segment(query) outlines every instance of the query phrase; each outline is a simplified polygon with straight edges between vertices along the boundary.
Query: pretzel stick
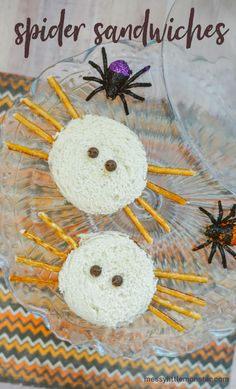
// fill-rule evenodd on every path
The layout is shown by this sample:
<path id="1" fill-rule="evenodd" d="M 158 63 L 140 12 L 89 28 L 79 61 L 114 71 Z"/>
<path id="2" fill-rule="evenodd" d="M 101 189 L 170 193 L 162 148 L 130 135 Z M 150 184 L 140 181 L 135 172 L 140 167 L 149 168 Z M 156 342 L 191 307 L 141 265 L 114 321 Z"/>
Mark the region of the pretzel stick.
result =
<path id="1" fill-rule="evenodd" d="M 67 255 L 68 254 L 59 250 L 55 247 L 43 240 L 37 236 L 27 231 L 23 230 L 22 229 L 21 233 L 23 236 L 33 241 L 40 246 L 44 247 L 47 250 L 53 253 L 60 258 L 66 261 Z"/>
<path id="2" fill-rule="evenodd" d="M 15 151 L 28 155 L 39 158 L 47 161 L 48 159 L 48 154 L 38 150 L 33 149 L 23 146 L 6 141 L 5 143 L 9 150 Z"/>
<path id="3" fill-rule="evenodd" d="M 147 182 L 147 187 L 156 193 L 161 195 L 181 205 L 185 205 L 187 202 L 184 198 L 178 195 L 177 194 L 167 190 L 166 189 L 159 186 L 152 182 Z"/>
<path id="4" fill-rule="evenodd" d="M 62 102 L 69 113 L 73 119 L 79 118 L 80 117 L 78 113 L 72 104 L 67 94 L 65 93 L 60 85 L 53 76 L 50 76 L 47 78 L 49 83 L 56 93 Z"/>
<path id="5" fill-rule="evenodd" d="M 169 325 L 175 329 L 180 332 L 182 332 L 187 329 L 186 328 L 176 321 L 169 316 L 167 315 L 163 312 L 156 308 L 151 305 L 150 304 L 148 308 L 150 312 L 151 312 L 159 318 L 164 321 Z"/>
<path id="6" fill-rule="evenodd" d="M 148 202 L 141 197 L 140 197 L 136 199 L 136 203 L 137 201 L 154 219 L 168 232 L 172 231 L 171 230 L 170 226 L 168 224 L 162 216 L 158 213 L 155 210 Z"/>
<path id="7" fill-rule="evenodd" d="M 33 112 L 47 120 L 50 123 L 59 131 L 64 127 L 60 122 L 56 120 L 53 116 L 46 111 L 40 106 L 34 103 L 34 102 L 27 98 L 22 98 L 20 101 L 31 109 Z"/>
<path id="8" fill-rule="evenodd" d="M 12 282 L 32 283 L 40 284 L 43 285 L 48 286 L 50 285 L 55 287 L 59 284 L 58 283 L 57 281 L 49 280 L 42 280 L 35 277 L 26 276 L 22 277 L 23 276 L 10 275 L 9 280 Z"/>
<path id="9" fill-rule="evenodd" d="M 196 174 L 197 173 L 192 170 L 188 169 L 173 168 L 167 167 L 161 167 L 153 165 L 148 165 L 148 172 L 150 173 L 174 175 L 189 176 L 195 176 Z"/>
<path id="10" fill-rule="evenodd" d="M 55 230 L 58 235 L 67 243 L 74 249 L 75 249 L 79 246 L 75 240 L 71 237 L 65 233 L 65 231 L 50 218 L 49 217 L 48 215 L 43 212 L 39 212 L 38 215 L 41 220 L 47 225 Z"/>
<path id="11" fill-rule="evenodd" d="M 27 258 L 23 256 L 17 256 L 16 258 L 16 262 L 19 263 L 21 263 L 30 266 L 38 268 L 41 268 L 51 272 L 60 272 L 61 268 L 62 267 L 50 265 L 46 263 L 39 261 L 34 260 L 30 258 Z"/>
<path id="12" fill-rule="evenodd" d="M 176 304 L 172 303 L 168 300 L 154 295 L 152 300 L 156 303 L 166 307 L 179 313 L 197 320 L 201 319 L 202 317 L 199 313 L 195 312 L 196 311 L 189 310 Z"/>
<path id="13" fill-rule="evenodd" d="M 194 275 L 194 274 L 181 273 L 169 272 L 164 272 L 158 269 L 154 271 L 155 276 L 161 278 L 172 279 L 186 281 L 192 282 L 207 283 L 208 281 L 208 277 Z"/>
<path id="14" fill-rule="evenodd" d="M 27 119 L 26 117 L 19 113 L 16 113 L 12 116 L 14 116 L 14 118 L 22 124 L 26 126 L 27 128 L 31 130 L 42 138 L 48 142 L 52 144 L 54 141 L 53 137 L 49 134 L 48 134 L 42 129 L 33 122 Z"/>
<path id="15" fill-rule="evenodd" d="M 160 285 L 157 286 L 157 291 L 166 294 L 176 297 L 185 301 L 187 301 L 198 305 L 205 306 L 206 304 L 205 300 L 202 299 L 194 296 L 195 295 L 188 294 L 177 290 Z"/>
<path id="16" fill-rule="evenodd" d="M 123 208 L 126 214 L 130 219 L 136 227 L 138 230 L 143 236 L 146 241 L 150 244 L 154 243 L 152 238 L 141 222 L 139 220 L 132 210 L 127 206 Z"/>

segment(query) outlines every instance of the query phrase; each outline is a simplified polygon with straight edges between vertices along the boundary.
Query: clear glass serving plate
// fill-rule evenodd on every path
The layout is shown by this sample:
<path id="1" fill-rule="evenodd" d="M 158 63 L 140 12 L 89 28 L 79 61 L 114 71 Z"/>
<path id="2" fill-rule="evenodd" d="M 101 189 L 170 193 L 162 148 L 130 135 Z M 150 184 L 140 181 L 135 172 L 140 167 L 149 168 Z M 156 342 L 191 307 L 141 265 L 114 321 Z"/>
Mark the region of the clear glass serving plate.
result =
<path id="1" fill-rule="evenodd" d="M 142 211 L 138 206 L 134 206 L 135 211 L 154 238 L 154 243 L 151 247 L 146 244 L 122 211 L 110 216 L 89 216 L 76 209 L 63 198 L 52 179 L 46 162 L 41 160 L 10 152 L 2 143 L 0 173 L 1 186 L 0 203 L 0 251 L 7 279 L 9 272 L 21 275 L 34 275 L 46 279 L 49 275 L 44 271 L 40 271 L 15 263 L 15 254 L 24 255 L 56 264 L 59 260 L 20 236 L 19 231 L 23 228 L 33 231 L 61 249 L 65 249 L 64 244 L 36 217 L 39 211 L 45 211 L 70 234 L 75 238 L 84 233 L 108 230 L 116 230 L 127 233 L 139 242 L 152 256 L 156 266 L 168 270 L 184 272 L 192 272 L 209 276 L 209 284 L 202 285 L 173 281 L 160 283 L 206 298 L 207 306 L 196 310 L 202 313 L 204 319 L 197 321 L 183 317 L 171 311 L 170 315 L 181 322 L 189 329 L 185 332 L 180 334 L 148 312 L 131 324 L 115 330 L 91 324 L 74 315 L 69 309 L 59 293 L 36 285 L 20 284 L 10 285 L 15 296 L 27 309 L 42 316 L 48 326 L 58 337 L 77 345 L 87 345 L 97 347 L 100 352 L 108 352 L 114 356 L 139 357 L 146 357 L 152 354 L 175 356 L 198 349 L 218 336 L 223 336 L 235 330 L 236 290 L 236 279 L 233 260 L 228 257 L 229 271 L 222 270 L 220 257 L 216 256 L 211 267 L 207 263 L 207 251 L 192 253 L 192 245 L 203 241 L 202 229 L 209 221 L 197 210 L 200 205 L 215 211 L 218 198 L 223 201 L 225 208 L 230 208 L 233 202 L 233 195 L 210 174 L 205 163 L 193 149 L 188 141 L 179 130 L 179 126 L 169 105 L 161 70 L 162 66 L 160 48 L 156 45 L 150 45 L 144 48 L 138 43 L 123 42 L 115 45 L 106 45 L 109 62 L 118 58 L 126 60 L 135 72 L 147 64 L 151 65 L 151 70 L 142 77 L 142 81 L 151 81 L 154 86 L 139 91 L 147 98 L 143 103 L 127 98 L 131 114 L 127 117 L 119 100 L 108 101 L 102 92 L 98 94 L 87 104 L 84 99 L 96 84 L 83 81 L 82 76 L 95 73 L 88 64 L 89 59 L 101 64 L 101 47 L 94 47 L 79 55 L 60 62 L 44 71 L 33 83 L 29 97 L 47 109 L 65 125 L 69 118 L 64 108 L 47 82 L 46 77 L 50 74 L 56 76 L 80 113 L 89 113 L 107 116 L 127 124 L 132 130 L 138 134 L 146 149 L 149 161 L 157 165 L 183 167 L 196 170 L 196 177 L 152 176 L 153 181 L 186 197 L 189 202 L 183 207 L 146 190 L 144 195 L 149 201 L 171 224 L 172 230 L 169 234 L 163 232 L 148 214 Z M 46 123 L 17 102 L 8 112 L 2 124 L 1 131 L 2 141 L 8 140 L 48 152 L 50 148 L 35 135 L 13 119 L 14 112 L 20 112 L 35 121 L 52 135 L 55 131 Z"/>

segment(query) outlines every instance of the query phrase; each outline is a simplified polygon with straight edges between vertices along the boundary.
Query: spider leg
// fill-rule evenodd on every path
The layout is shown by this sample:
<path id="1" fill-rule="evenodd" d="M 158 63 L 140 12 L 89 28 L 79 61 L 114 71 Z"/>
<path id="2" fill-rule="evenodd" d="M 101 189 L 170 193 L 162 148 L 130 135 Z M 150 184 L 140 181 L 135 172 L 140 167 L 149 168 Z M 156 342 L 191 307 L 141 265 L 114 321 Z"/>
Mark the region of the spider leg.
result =
<path id="1" fill-rule="evenodd" d="M 226 245 L 225 247 L 224 245 L 224 249 L 235 258 L 233 259 L 236 259 L 236 252 L 230 248 L 230 247 Z"/>
<path id="2" fill-rule="evenodd" d="M 24 116 L 21 114 L 17 112 L 12 116 L 18 121 L 18 122 L 23 124 L 24 125 L 29 129 L 46 141 L 50 143 L 52 143 L 54 142 L 54 138 L 40 127 L 33 122 L 29 120 Z"/>
<path id="3" fill-rule="evenodd" d="M 140 197 L 139 196 L 136 200 L 136 202 L 146 210 L 160 225 L 160 226 L 168 232 L 172 231 L 169 225 L 163 217 L 157 212 L 154 209 L 144 198 Z"/>
<path id="4" fill-rule="evenodd" d="M 150 66 L 145 66 L 144 68 L 134 74 L 131 78 L 127 80 L 126 84 L 125 84 L 126 86 L 130 84 L 140 76 L 144 73 L 148 71 L 150 68 Z"/>
<path id="5" fill-rule="evenodd" d="M 223 245 L 218 244 L 217 246 L 220 252 L 222 258 L 222 262 L 223 268 L 227 268 L 227 264 L 226 257 L 224 250 L 225 249 L 221 246 Z"/>
<path id="6" fill-rule="evenodd" d="M 222 202 L 220 201 L 218 201 L 219 215 L 217 221 L 217 222 L 221 222 L 223 217 L 223 211 Z"/>
<path id="7" fill-rule="evenodd" d="M 188 169 L 179 168 L 163 167 L 150 164 L 148 164 L 148 171 L 149 173 L 158 174 L 176 175 L 181 176 L 195 176 L 196 174 L 197 173 L 192 170 Z"/>
<path id="8" fill-rule="evenodd" d="M 55 231 L 59 237 L 63 239 L 67 244 L 71 246 L 72 249 L 76 249 L 79 246 L 77 242 L 70 236 L 57 224 L 46 214 L 43 212 L 39 212 L 38 215 L 39 217 L 44 223 Z"/>
<path id="9" fill-rule="evenodd" d="M 99 87 L 95 89 L 86 97 L 86 101 L 88 101 L 96 94 L 101 91 L 105 89 L 104 86 L 100 86 L 102 87 Z"/>
<path id="10" fill-rule="evenodd" d="M 122 94 L 119 94 L 121 100 L 123 104 L 126 115 L 129 115 L 129 111 L 127 102 L 125 98 L 124 94 L 120 93 Z"/>
<path id="11" fill-rule="evenodd" d="M 58 121 L 58 120 L 53 117 L 50 113 L 43 109 L 40 105 L 36 104 L 28 98 L 23 98 L 19 100 L 21 101 L 20 102 L 25 105 L 34 113 L 42 117 L 50 123 L 55 127 L 57 131 L 61 131 L 63 129 L 64 125 L 59 122 Z"/>
<path id="12" fill-rule="evenodd" d="M 228 221 L 230 218 L 235 217 L 236 213 L 236 204 L 235 203 L 230 211 L 230 212 L 223 220 L 223 222 Z"/>
<path id="13" fill-rule="evenodd" d="M 196 251 L 200 250 L 206 247 L 211 243 L 213 242 L 210 240 L 208 240 L 202 244 L 198 246 L 192 248 L 194 249 L 191 250 Z"/>
<path id="14" fill-rule="evenodd" d="M 216 242 L 215 244 L 214 242 L 212 245 L 210 254 L 208 258 L 208 262 L 209 264 L 211 263 L 214 256 L 216 252 L 217 246 Z"/>
<path id="15" fill-rule="evenodd" d="M 96 69 L 101 76 L 104 81 L 104 74 L 100 66 L 94 62 L 93 61 L 89 61 L 89 64 Z"/>
<path id="16" fill-rule="evenodd" d="M 72 119 L 78 119 L 80 116 L 75 108 L 72 103 L 70 99 L 62 87 L 58 82 L 54 76 L 48 76 L 47 79 L 49 84 L 53 89 L 64 106 L 70 115 Z"/>
<path id="17" fill-rule="evenodd" d="M 36 260 L 22 256 L 16 256 L 15 260 L 17 263 L 21 263 L 32 267 L 44 269 L 48 271 L 53 272 L 59 273 L 61 269 L 61 266 L 56 266 L 50 265 L 44 262 Z"/>
<path id="18" fill-rule="evenodd" d="M 123 89 L 123 93 L 128 95 L 134 98 L 135 99 L 142 101 L 146 100 L 145 99 L 145 98 L 140 96 L 136 94 L 131 91 L 125 89 L 124 91 Z"/>
<path id="19" fill-rule="evenodd" d="M 82 78 L 87 81 L 92 81 L 97 82 L 101 84 L 104 84 L 104 80 L 100 79 L 96 77 L 94 77 L 86 76 Z"/>
<path id="20" fill-rule="evenodd" d="M 47 161 L 49 157 L 48 154 L 39 150 L 33 149 L 23 146 L 6 141 L 5 143 L 9 150 L 15 151 L 21 153 L 35 157 L 40 158 Z"/>
<path id="21" fill-rule="evenodd" d="M 130 219 L 137 229 L 142 235 L 148 244 L 152 244 L 153 242 L 153 240 L 149 233 L 140 221 L 133 211 L 129 206 L 125 206 L 123 209 L 123 210 Z"/>
<path id="22" fill-rule="evenodd" d="M 199 210 L 208 216 L 210 220 L 211 220 L 213 224 L 216 223 L 216 220 L 212 214 L 203 208 L 201 207 L 199 207 Z"/>
<path id="23" fill-rule="evenodd" d="M 43 280 L 36 278 L 38 277 L 24 276 L 25 277 L 14 275 L 10 275 L 9 280 L 12 282 L 18 282 L 29 283 L 33 283 L 45 286 L 51 285 L 52 286 L 57 287 L 58 283 L 58 281 L 50 280 Z"/>
<path id="24" fill-rule="evenodd" d="M 104 71 L 104 75 L 106 74 L 107 70 L 107 56 L 105 48 L 103 46 L 102 51 L 103 65 Z"/>
<path id="25" fill-rule="evenodd" d="M 130 84 L 126 86 L 127 89 L 139 87 L 150 87 L 153 85 L 150 83 L 133 83 L 135 84 Z"/>

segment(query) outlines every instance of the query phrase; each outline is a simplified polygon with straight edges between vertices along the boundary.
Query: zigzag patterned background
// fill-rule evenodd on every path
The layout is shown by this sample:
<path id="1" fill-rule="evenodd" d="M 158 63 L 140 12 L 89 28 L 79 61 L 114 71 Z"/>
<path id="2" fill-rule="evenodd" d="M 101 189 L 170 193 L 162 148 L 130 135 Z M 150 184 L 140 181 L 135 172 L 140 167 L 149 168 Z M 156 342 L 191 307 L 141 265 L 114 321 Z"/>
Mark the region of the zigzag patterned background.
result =
<path id="1" fill-rule="evenodd" d="M 183 389 L 188 388 L 192 389 L 203 388 L 227 388 L 236 336 L 232 336 L 208 345 L 199 351 L 178 358 L 156 357 L 133 361 L 120 358 L 116 359 L 109 356 L 101 356 L 95 351 L 88 348 L 77 348 L 56 338 L 45 326 L 43 320 L 31 314 L 18 304 L 7 288 L 2 274 L 0 271 L 0 382 L 19 382 L 36 386 L 45 386 L 53 388 L 82 388 L 91 389 L 95 388 L 108 389 L 153 388 L 158 389 L 164 387 L 170 389 L 178 388 Z M 2 118 L 5 111 L 13 104 L 14 100 L 29 90 L 31 83 L 31 79 L 8 74 L 0 73 L 0 118 Z M 201 384 L 195 382 L 189 383 L 156 383 L 145 382 L 145 377 L 162 377 L 186 377 L 190 379 L 196 377 L 210 377 L 212 382 Z M 225 382 L 213 382 L 215 378 L 221 379 Z"/>

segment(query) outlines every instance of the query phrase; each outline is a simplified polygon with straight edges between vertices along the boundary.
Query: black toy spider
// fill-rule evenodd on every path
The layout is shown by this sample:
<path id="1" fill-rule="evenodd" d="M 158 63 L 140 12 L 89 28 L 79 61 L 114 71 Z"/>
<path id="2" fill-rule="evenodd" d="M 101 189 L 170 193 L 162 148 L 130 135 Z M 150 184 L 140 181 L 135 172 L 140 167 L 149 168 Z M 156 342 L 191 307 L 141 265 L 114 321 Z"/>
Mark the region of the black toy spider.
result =
<path id="1" fill-rule="evenodd" d="M 103 90 L 105 90 L 107 98 L 111 98 L 113 100 L 118 96 L 119 96 L 123 104 L 126 115 L 130 114 L 129 113 L 127 102 L 125 98 L 125 94 L 130 96 L 138 100 L 143 101 L 146 99 L 134 93 L 129 89 L 139 87 L 149 87 L 153 85 L 150 83 L 133 83 L 137 78 L 150 69 L 150 66 L 146 66 L 142 69 L 136 73 L 130 78 L 132 71 L 126 62 L 122 60 L 117 60 L 112 62 L 108 68 L 107 61 L 107 56 L 105 48 L 103 46 L 102 50 L 103 66 L 103 71 L 100 66 L 92 61 L 89 61 L 89 64 L 97 70 L 101 77 L 101 78 L 94 77 L 90 76 L 83 77 L 84 80 L 97 82 L 102 85 L 94 90 L 87 96 L 86 101 L 89 101 L 94 95 Z"/>
<path id="2" fill-rule="evenodd" d="M 210 213 L 206 210 L 200 207 L 199 210 L 208 216 L 212 223 L 206 227 L 205 234 L 208 238 L 206 242 L 198 246 L 193 248 L 193 252 L 204 248 L 211 244 L 212 244 L 210 254 L 208 258 L 208 263 L 211 263 L 214 256 L 218 247 L 218 249 L 222 258 L 222 264 L 224 268 L 227 268 L 227 263 L 226 259 L 225 250 L 229 253 L 236 259 L 236 253 L 228 246 L 232 246 L 236 245 L 236 204 L 233 205 L 229 214 L 223 219 L 223 210 L 221 200 L 218 203 L 219 210 L 219 214 L 217 219 Z"/>

